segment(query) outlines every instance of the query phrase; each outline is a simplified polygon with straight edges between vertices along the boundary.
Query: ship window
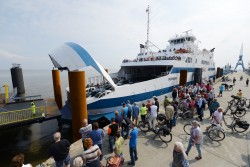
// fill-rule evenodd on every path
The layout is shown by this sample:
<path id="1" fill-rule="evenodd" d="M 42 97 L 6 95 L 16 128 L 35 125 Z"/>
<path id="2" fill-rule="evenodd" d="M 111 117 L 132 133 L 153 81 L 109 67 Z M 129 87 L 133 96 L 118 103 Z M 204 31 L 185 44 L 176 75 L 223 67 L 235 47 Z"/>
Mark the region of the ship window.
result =
<path id="1" fill-rule="evenodd" d="M 178 39 L 177 42 L 177 44 L 180 43 L 180 39 Z"/>
<path id="2" fill-rule="evenodd" d="M 169 52 L 171 52 L 171 49 L 169 49 Z"/>
<path id="3" fill-rule="evenodd" d="M 210 63 L 207 61 L 203 60 L 202 59 L 201 64 L 209 65 Z"/>

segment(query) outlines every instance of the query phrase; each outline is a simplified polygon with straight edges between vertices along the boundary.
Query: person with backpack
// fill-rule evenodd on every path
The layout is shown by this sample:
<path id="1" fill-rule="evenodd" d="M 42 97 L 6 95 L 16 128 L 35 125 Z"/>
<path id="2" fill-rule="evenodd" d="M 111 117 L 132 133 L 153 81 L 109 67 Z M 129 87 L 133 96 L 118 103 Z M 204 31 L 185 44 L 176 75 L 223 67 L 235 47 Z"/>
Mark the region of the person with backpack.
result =
<path id="1" fill-rule="evenodd" d="M 111 118 L 111 124 L 108 128 L 109 142 L 109 151 L 112 152 L 113 152 L 114 148 L 114 146 L 116 138 L 116 134 L 119 128 L 119 125 L 115 122 L 115 118 Z"/>

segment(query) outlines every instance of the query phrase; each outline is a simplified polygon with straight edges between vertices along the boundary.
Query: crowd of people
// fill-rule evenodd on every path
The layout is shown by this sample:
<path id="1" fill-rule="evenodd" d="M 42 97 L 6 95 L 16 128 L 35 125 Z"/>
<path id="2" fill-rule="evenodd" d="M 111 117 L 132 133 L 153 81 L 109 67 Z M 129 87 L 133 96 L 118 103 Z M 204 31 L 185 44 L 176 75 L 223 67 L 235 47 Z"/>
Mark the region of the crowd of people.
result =
<path id="1" fill-rule="evenodd" d="M 170 130 L 175 126 L 178 112 L 190 112 L 190 117 L 192 118 L 197 115 L 196 120 L 192 120 L 192 125 L 189 142 L 186 150 L 181 142 L 175 142 L 173 153 L 173 158 L 172 167 L 186 166 L 190 166 L 187 157 L 193 145 L 196 147 L 198 154 L 194 159 L 198 160 L 202 159 L 202 155 L 201 146 L 203 142 L 203 133 L 198 122 L 204 120 L 204 111 L 209 108 L 209 118 L 213 124 L 222 124 L 222 114 L 223 110 L 217 100 L 217 97 L 222 97 L 223 93 L 225 89 L 223 85 L 219 85 L 219 91 L 218 96 L 216 93 L 211 82 L 207 82 L 206 84 L 202 83 L 193 85 L 174 87 L 170 96 L 166 96 L 162 102 L 165 113 L 166 123 Z M 135 166 L 135 164 L 138 159 L 137 149 L 138 125 L 139 116 L 142 121 L 144 121 L 148 113 L 149 117 L 149 126 L 154 132 L 157 122 L 156 120 L 160 110 L 160 103 L 155 95 L 153 100 L 149 99 L 144 103 L 139 106 L 135 101 L 132 105 L 129 100 L 128 100 L 122 104 L 121 111 L 115 111 L 115 117 L 111 119 L 111 123 L 108 127 L 107 131 L 109 144 L 109 151 L 116 157 L 120 157 L 120 163 L 124 162 L 123 153 L 124 142 L 127 138 L 129 141 L 129 147 L 130 161 L 127 165 Z M 76 157 L 73 162 L 73 167 L 82 167 L 84 164 L 88 167 L 100 167 L 103 156 L 103 146 L 104 130 L 100 128 L 98 122 L 92 124 L 88 124 L 88 119 L 83 119 L 83 127 L 79 129 L 79 133 L 81 134 L 82 138 L 83 151 L 82 156 Z M 49 148 L 49 155 L 54 158 L 57 167 L 62 167 L 63 165 L 69 167 L 71 158 L 69 152 L 71 143 L 65 139 L 61 139 L 61 135 L 59 131 L 53 135 L 55 143 Z M 24 154 L 17 154 L 12 160 L 13 167 L 32 167 L 31 164 L 24 165 Z M 240 97 L 242 97 L 242 93 L 240 89 L 237 94 Z M 21 166 L 16 165 L 18 164 L 22 164 Z M 235 85 L 235 80 L 233 80 L 233 81 Z M 206 130 L 210 127 L 208 126 Z"/>

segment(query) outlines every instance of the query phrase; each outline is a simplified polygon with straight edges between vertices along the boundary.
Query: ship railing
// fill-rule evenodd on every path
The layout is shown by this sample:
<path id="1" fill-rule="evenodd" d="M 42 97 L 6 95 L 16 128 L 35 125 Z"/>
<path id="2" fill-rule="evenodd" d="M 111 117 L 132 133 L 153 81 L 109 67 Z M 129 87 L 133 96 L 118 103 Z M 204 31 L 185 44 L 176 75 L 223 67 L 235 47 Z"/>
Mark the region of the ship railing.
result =
<path id="1" fill-rule="evenodd" d="M 32 108 L 30 108 L 19 110 L 10 111 L 4 112 L 0 112 L 0 125 L 3 125 L 8 124 L 21 122 L 26 121 L 33 120 L 31 119 L 45 118 L 46 114 L 45 106 L 41 106 L 39 107 L 35 107 L 35 115 L 32 111 Z"/>
<path id="2" fill-rule="evenodd" d="M 122 63 L 130 63 L 139 62 L 154 61 L 169 60 L 173 60 L 180 61 L 182 60 L 181 56 L 158 56 L 154 57 L 142 58 L 132 60 L 126 59 L 123 60 Z"/>

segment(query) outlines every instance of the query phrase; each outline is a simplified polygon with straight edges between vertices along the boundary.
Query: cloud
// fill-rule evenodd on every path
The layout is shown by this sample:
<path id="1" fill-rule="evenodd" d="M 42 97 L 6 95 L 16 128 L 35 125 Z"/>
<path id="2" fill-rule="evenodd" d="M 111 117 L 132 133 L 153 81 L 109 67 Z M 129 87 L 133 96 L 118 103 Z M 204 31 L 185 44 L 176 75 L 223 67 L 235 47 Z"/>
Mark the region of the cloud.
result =
<path id="1" fill-rule="evenodd" d="M 3 50 L 0 49 L 0 58 L 3 59 L 1 58 L 5 59 L 9 59 L 22 60 L 26 58 L 24 56 L 13 53 Z"/>

